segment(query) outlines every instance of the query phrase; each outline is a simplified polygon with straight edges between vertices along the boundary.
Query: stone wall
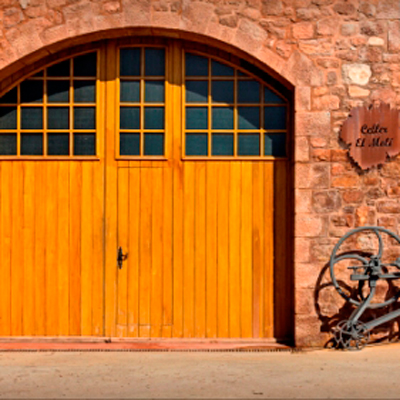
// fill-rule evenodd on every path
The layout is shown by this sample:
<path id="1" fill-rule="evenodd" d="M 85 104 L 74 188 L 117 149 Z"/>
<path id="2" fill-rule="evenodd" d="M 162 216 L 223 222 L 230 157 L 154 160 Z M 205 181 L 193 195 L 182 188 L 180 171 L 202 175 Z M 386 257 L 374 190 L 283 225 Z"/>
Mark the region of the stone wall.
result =
<path id="1" fill-rule="evenodd" d="M 337 312 L 338 296 L 329 291 L 316 300 L 316 285 L 321 276 L 334 244 L 349 229 L 366 224 L 377 224 L 389 227 L 397 232 L 400 212 L 400 160 L 394 160 L 381 167 L 363 173 L 352 164 L 338 139 L 340 127 L 352 108 L 359 105 L 368 105 L 382 100 L 394 106 L 400 105 L 400 2 L 391 0 L 105 0 L 1 0 L 0 5 L 0 77 L 3 88 L 12 81 L 13 75 L 24 66 L 60 49 L 76 44 L 129 33 L 163 35 L 201 40 L 247 54 L 291 83 L 295 89 L 295 130 L 293 139 L 295 180 L 295 248 L 296 344 L 301 345 L 322 345 L 330 337 L 323 326 L 325 319 Z"/>

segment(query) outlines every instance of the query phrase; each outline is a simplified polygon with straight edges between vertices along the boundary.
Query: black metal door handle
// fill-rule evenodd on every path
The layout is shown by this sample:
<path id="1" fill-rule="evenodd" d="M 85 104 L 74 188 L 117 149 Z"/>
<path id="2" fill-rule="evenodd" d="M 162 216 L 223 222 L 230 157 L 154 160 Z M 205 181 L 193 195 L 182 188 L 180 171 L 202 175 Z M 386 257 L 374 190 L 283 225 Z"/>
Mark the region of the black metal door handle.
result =
<path id="1" fill-rule="evenodd" d="M 123 253 L 122 247 L 118 247 L 117 254 L 117 264 L 119 269 L 122 269 L 123 263 L 128 257 L 128 253 L 124 254 Z"/>

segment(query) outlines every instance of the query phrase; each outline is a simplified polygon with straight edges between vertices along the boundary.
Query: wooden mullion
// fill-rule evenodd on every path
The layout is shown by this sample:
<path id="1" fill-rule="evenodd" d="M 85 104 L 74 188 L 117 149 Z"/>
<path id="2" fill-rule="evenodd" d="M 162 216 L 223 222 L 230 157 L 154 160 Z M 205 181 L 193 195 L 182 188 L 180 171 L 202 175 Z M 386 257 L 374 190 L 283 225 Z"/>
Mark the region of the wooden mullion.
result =
<path id="1" fill-rule="evenodd" d="M 43 145 L 43 156 L 47 158 L 48 150 L 48 136 L 47 138 L 48 130 L 48 105 L 47 82 L 46 77 L 47 79 L 47 68 L 45 68 L 43 74 L 43 112 L 42 110 L 43 118 L 43 139 L 42 137 Z"/>
<path id="2" fill-rule="evenodd" d="M 234 137 L 234 152 L 233 156 L 235 157 L 237 156 L 238 148 L 238 116 L 237 95 L 237 91 L 238 87 L 237 82 L 237 71 L 235 68 L 234 73 L 234 89 L 233 87 L 234 93 L 234 123 L 233 128 L 234 126 L 234 133 L 233 131 Z"/>
<path id="3" fill-rule="evenodd" d="M 264 95 L 265 89 L 264 91 L 265 86 L 261 84 L 260 87 L 261 92 L 260 97 L 260 148 L 260 156 L 264 156 L 265 152 L 265 147 L 264 143 L 265 143 L 264 122 L 264 110 L 265 102 Z"/>
<path id="4" fill-rule="evenodd" d="M 208 96 L 207 100 L 208 110 L 208 120 L 207 124 L 208 128 L 208 157 L 212 157 L 212 124 L 212 98 L 211 91 L 212 87 L 211 74 L 211 60 L 212 59 L 208 58 Z"/>
<path id="5" fill-rule="evenodd" d="M 20 94 L 21 88 L 21 84 L 18 84 L 17 89 L 17 156 L 21 156 L 21 92 Z"/>
<path id="6" fill-rule="evenodd" d="M 69 107 L 70 111 L 69 118 L 69 156 L 73 158 L 74 150 L 74 136 L 73 132 L 74 124 L 74 89 L 73 68 L 73 64 L 74 60 L 73 57 L 70 61 L 70 74 L 69 78 L 70 88 Z"/>
<path id="7" fill-rule="evenodd" d="M 140 97 L 139 101 L 140 113 L 140 156 L 144 155 L 144 109 L 145 81 L 144 77 L 145 69 L 145 46 L 141 47 L 140 56 Z"/>

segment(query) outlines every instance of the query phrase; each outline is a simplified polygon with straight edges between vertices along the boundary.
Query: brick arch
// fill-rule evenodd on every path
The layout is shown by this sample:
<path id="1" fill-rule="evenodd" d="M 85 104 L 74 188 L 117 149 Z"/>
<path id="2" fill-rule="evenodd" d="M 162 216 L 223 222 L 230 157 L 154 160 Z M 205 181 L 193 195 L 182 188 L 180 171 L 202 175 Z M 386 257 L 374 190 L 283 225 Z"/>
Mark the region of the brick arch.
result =
<path id="1" fill-rule="evenodd" d="M 169 12 L 157 12 L 156 1 L 150 0 L 122 0 L 99 3 L 95 2 L 84 2 L 50 7 L 52 3 L 62 4 L 64 1 L 49 1 L 48 11 L 53 13 L 53 21 L 43 17 L 33 18 L 20 22 L 5 32 L 5 39 L 0 41 L 1 52 L 0 59 L 0 81 L 27 66 L 56 52 L 76 45 L 83 44 L 102 39 L 133 35 L 152 35 L 167 36 L 203 42 L 210 45 L 223 48 L 257 64 L 289 86 L 311 82 L 314 70 L 305 58 L 295 52 L 287 61 L 267 47 L 268 34 L 257 24 L 243 17 L 237 22 L 236 26 L 228 26 L 216 17 L 214 4 L 196 2 L 184 6 L 178 1 L 168 5 Z M 299 62 L 304 64 L 299 73 Z"/>

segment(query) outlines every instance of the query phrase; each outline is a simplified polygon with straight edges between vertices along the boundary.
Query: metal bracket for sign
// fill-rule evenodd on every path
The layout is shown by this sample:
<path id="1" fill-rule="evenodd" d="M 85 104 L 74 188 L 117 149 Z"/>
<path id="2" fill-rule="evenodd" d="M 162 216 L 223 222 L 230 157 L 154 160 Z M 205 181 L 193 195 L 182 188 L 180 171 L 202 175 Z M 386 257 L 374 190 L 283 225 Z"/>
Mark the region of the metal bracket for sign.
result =
<path id="1" fill-rule="evenodd" d="M 389 244 L 400 246 L 400 237 L 387 229 L 377 226 L 366 226 L 351 230 L 341 238 L 333 249 L 330 260 L 330 272 L 333 285 L 343 298 L 356 306 L 349 319 L 338 323 L 334 332 L 334 337 L 338 348 L 360 350 L 369 342 L 371 329 L 400 317 L 400 309 L 390 312 L 368 322 L 361 322 L 360 319 L 367 309 L 375 309 L 382 308 L 396 302 L 400 295 L 400 289 L 393 285 L 393 280 L 400 279 L 400 257 L 391 262 L 386 257 L 384 247 Z M 378 287 L 389 289 L 382 301 L 379 296 L 374 300 Z M 365 244 L 370 247 L 365 250 L 346 250 L 355 244 L 359 244 L 365 248 Z M 380 284 L 385 282 L 385 286 Z M 371 245 L 375 242 L 376 246 Z"/>

